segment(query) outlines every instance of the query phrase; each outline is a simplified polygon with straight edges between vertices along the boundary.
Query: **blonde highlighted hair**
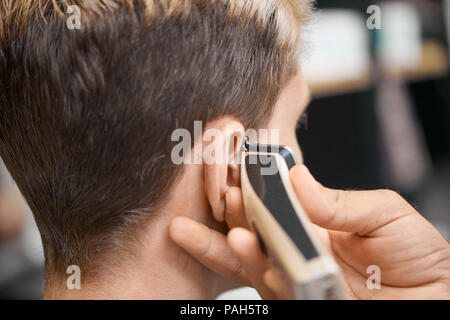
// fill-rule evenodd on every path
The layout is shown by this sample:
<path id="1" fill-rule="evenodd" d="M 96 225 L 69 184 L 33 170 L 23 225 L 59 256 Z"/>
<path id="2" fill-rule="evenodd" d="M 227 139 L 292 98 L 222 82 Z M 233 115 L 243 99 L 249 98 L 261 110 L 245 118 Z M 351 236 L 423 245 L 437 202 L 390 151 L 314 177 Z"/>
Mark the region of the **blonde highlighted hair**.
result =
<path id="1" fill-rule="evenodd" d="M 51 6 L 53 14 L 58 14 L 63 17 L 65 16 L 64 9 L 72 5 L 79 6 L 84 16 L 88 17 L 101 14 L 116 9 L 121 5 L 131 8 L 137 3 L 144 5 L 146 19 L 150 22 L 157 17 L 168 18 L 176 16 L 186 16 L 194 5 L 205 6 L 220 2 L 228 6 L 229 19 L 250 19 L 255 18 L 263 27 L 273 17 L 277 28 L 278 34 L 278 41 L 281 46 L 291 50 L 296 50 L 300 45 L 300 36 L 302 27 L 309 19 L 313 0 L 1 0 L 0 15 L 0 35 L 3 40 L 7 39 L 9 27 L 13 21 L 20 26 L 25 25 L 29 16 L 37 12 L 44 16 L 46 10 Z"/>

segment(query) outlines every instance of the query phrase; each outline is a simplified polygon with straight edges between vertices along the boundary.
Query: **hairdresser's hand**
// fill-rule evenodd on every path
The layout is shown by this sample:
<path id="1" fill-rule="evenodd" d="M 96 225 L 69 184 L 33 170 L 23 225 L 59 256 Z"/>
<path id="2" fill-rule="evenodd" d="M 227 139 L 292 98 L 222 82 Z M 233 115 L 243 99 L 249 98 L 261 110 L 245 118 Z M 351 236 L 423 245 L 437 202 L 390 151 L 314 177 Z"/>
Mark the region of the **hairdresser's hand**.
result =
<path id="1" fill-rule="evenodd" d="M 328 189 L 316 182 L 304 165 L 299 165 L 291 170 L 291 179 L 296 193 L 317 230 L 319 237 L 331 252 L 342 269 L 347 284 L 349 297 L 363 299 L 450 299 L 450 245 L 431 224 L 422 217 L 418 212 L 396 193 L 387 190 L 365 191 L 343 191 Z M 187 234 L 178 234 L 175 241 L 208 267 L 229 279 L 255 287 L 264 299 L 286 298 L 281 287 L 262 252 L 255 235 L 244 228 L 232 228 L 227 237 L 204 226 L 185 218 L 178 218 L 174 225 L 202 235 L 205 240 L 192 242 Z M 235 190 L 231 190 L 234 201 L 227 201 L 228 220 L 232 226 L 243 225 L 242 202 Z M 381 289 L 367 289 L 367 268 L 372 265 L 378 266 L 381 271 Z"/>

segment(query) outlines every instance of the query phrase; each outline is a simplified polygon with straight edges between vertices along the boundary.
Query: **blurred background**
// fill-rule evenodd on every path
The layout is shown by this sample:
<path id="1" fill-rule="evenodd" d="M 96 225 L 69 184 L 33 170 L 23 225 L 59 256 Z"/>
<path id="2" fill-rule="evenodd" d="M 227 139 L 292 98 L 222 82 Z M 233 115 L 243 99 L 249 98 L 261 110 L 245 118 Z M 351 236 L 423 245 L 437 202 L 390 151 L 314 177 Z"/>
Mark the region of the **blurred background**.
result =
<path id="1" fill-rule="evenodd" d="M 308 122 L 298 130 L 298 138 L 303 150 L 306 163 L 318 180 L 329 187 L 351 189 L 365 189 L 388 188 L 396 190 L 406 198 L 449 239 L 450 233 L 450 80 L 448 71 L 450 28 L 450 0 L 433 1 L 419 0 L 374 2 L 370 1 L 318 0 L 320 9 L 311 26 L 306 41 L 307 51 L 304 58 L 304 74 L 310 84 L 315 98 L 308 110 Z M 376 4 L 380 10 L 380 29 L 370 29 L 377 23 L 370 18 L 377 17 L 377 9 Z"/>
<path id="2" fill-rule="evenodd" d="M 303 73 L 311 87 L 314 98 L 307 112 L 307 121 L 298 129 L 298 138 L 304 153 L 305 163 L 320 182 L 330 187 L 348 189 L 365 189 L 388 188 L 396 190 L 406 198 L 449 240 L 450 234 L 450 80 L 449 76 L 450 0 L 367 1 L 361 0 L 317 0 L 317 12 L 304 36 L 306 50 L 302 59 Z M 0 299 L 38 299 L 42 298 L 43 260 L 40 238 L 31 215 L 4 168 L 0 168 Z M 226 294 L 220 298 L 243 299 L 258 297 L 254 291 L 246 289 Z"/>

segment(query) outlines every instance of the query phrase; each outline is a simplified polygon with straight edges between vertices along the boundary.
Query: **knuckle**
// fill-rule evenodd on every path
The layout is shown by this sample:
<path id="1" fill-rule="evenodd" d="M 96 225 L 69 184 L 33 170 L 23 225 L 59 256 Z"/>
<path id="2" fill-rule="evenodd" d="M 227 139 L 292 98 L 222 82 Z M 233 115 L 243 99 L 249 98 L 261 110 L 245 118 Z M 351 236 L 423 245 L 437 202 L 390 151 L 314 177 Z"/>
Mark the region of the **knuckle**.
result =
<path id="1" fill-rule="evenodd" d="M 390 216 L 390 219 L 396 219 L 411 215 L 418 214 L 418 211 L 412 206 L 397 192 L 392 190 L 385 189 L 381 191 L 384 192 L 383 198 L 386 204 L 390 209 L 386 214 Z"/>
<path id="2" fill-rule="evenodd" d="M 346 191 L 342 190 L 336 190 L 335 195 L 335 197 L 330 208 L 330 213 L 329 217 L 326 222 L 327 223 L 331 223 L 335 221 L 339 213 L 345 205 L 347 198 L 348 195 Z"/>
<path id="3" fill-rule="evenodd" d="M 383 198 L 384 198 L 388 201 L 397 204 L 405 204 L 406 202 L 406 201 L 398 192 L 388 189 L 382 189 L 381 191 L 383 194 Z"/>
<path id="4" fill-rule="evenodd" d="M 396 197 L 400 195 L 397 192 L 390 189 L 382 189 L 378 191 L 385 197 Z"/>
<path id="5" fill-rule="evenodd" d="M 236 259 L 232 265 L 231 268 L 231 273 L 235 276 L 239 276 L 241 275 L 243 270 L 242 268 L 242 264 L 240 260 L 238 259 Z"/>

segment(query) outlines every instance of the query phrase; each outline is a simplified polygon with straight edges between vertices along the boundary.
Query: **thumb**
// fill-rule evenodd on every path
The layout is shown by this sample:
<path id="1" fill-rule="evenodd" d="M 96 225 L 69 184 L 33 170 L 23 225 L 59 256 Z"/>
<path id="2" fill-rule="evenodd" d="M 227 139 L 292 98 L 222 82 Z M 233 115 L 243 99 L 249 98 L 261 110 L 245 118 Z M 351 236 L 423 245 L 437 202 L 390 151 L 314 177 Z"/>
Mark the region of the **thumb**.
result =
<path id="1" fill-rule="evenodd" d="M 322 227 L 329 224 L 330 216 L 330 209 L 328 206 L 322 187 L 311 174 L 305 165 L 298 165 L 291 169 L 290 174 L 291 182 L 295 192 L 307 214 L 312 222 Z"/>
<path id="2" fill-rule="evenodd" d="M 326 229 L 339 231 L 354 232 L 360 235 L 367 235 L 373 232 L 382 226 L 406 215 L 416 212 L 403 198 L 393 191 L 387 190 L 361 191 L 351 191 L 337 190 L 326 188 L 316 181 L 307 168 L 303 165 L 298 165 L 291 169 L 290 176 L 293 187 L 301 203 L 312 222 Z"/>

